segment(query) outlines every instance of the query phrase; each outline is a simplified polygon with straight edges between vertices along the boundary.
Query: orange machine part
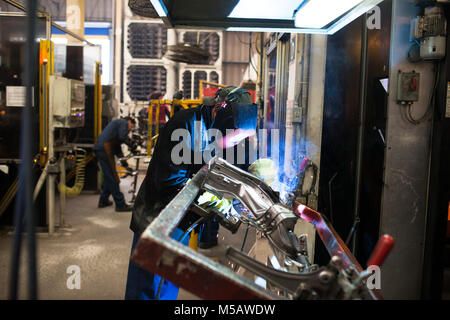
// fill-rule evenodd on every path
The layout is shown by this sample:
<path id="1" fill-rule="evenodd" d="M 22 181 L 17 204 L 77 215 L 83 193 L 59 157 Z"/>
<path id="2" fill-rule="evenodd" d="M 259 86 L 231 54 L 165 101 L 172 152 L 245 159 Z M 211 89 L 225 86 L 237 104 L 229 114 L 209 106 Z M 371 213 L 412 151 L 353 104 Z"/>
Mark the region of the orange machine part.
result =
<path id="1" fill-rule="evenodd" d="M 446 234 L 449 239 L 450 237 L 450 203 L 449 201 L 448 213 L 447 228 L 447 234 Z"/>

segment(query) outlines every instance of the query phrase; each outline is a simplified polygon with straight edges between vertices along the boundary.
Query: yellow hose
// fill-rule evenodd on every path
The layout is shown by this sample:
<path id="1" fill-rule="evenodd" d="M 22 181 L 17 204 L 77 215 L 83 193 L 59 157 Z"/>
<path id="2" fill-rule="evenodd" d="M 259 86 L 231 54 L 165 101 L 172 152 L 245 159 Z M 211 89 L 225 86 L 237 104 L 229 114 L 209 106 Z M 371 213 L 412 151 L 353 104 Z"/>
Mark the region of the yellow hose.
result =
<path id="1" fill-rule="evenodd" d="M 3 197 L 0 203 L 0 217 L 1 217 L 10 204 L 14 198 L 17 192 L 18 188 L 18 177 L 16 177 L 16 178 L 11 185 Z"/>
<path id="2" fill-rule="evenodd" d="M 76 169 L 78 168 L 74 167 L 66 176 L 66 182 L 70 181 L 75 175 L 76 173 Z M 84 163 L 85 166 L 91 162 L 94 158 L 95 157 L 93 152 L 90 153 L 90 154 L 86 156 Z"/>
<path id="3" fill-rule="evenodd" d="M 19 180 L 18 175 L 8 189 L 3 197 L 0 201 L 0 217 L 2 216 L 15 197 L 18 191 L 19 187 L 19 183 L 18 182 Z M 38 161 L 40 154 L 38 154 L 34 157 L 33 166 L 34 168 L 38 162 Z"/>
<path id="4" fill-rule="evenodd" d="M 85 162 L 86 155 L 86 151 L 82 149 L 75 149 L 76 163 L 76 171 L 75 182 L 73 187 L 68 187 L 65 183 L 59 182 L 58 189 L 60 193 L 64 192 L 67 196 L 72 197 L 78 196 L 81 192 L 84 187 L 85 175 L 85 170 L 86 160 Z"/>

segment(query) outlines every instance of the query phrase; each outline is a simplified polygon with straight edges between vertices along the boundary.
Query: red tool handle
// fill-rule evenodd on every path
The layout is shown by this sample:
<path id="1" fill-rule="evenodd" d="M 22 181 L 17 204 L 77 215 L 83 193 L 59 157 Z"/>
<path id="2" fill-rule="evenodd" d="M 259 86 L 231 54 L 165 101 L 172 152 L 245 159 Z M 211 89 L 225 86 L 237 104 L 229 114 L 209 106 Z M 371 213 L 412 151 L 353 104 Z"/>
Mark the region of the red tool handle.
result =
<path id="1" fill-rule="evenodd" d="M 368 261 L 367 266 L 375 265 L 379 267 L 381 267 L 381 266 L 393 247 L 395 242 L 393 237 L 389 235 L 386 234 L 381 237 L 377 243 L 377 244 Z"/>

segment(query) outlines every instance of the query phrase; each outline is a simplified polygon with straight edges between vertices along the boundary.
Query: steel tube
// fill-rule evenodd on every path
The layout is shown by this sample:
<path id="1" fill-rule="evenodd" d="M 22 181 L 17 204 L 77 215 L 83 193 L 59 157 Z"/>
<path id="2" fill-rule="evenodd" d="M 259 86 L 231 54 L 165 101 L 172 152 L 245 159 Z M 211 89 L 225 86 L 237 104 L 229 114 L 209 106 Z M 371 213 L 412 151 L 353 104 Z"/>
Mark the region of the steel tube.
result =
<path id="1" fill-rule="evenodd" d="M 356 165 L 355 193 L 354 206 L 354 211 L 353 215 L 355 223 L 354 230 L 352 230 L 353 234 L 352 243 L 352 253 L 356 256 L 356 244 L 358 236 L 359 212 L 360 204 L 359 206 L 360 195 L 362 168 L 364 141 L 365 119 L 366 115 L 367 75 L 368 43 L 368 29 L 365 23 L 367 20 L 367 14 L 366 14 L 362 24 L 362 38 L 361 61 L 360 88 L 360 99 L 359 103 L 360 107 L 359 119 L 358 142 L 357 148 Z"/>
<path id="2" fill-rule="evenodd" d="M 65 220 L 66 200 L 66 193 L 64 192 L 60 192 L 60 222 L 59 224 L 60 228 L 65 226 Z M 64 152 L 61 157 L 60 162 L 60 183 L 65 183 L 66 179 L 66 175 L 65 162 L 66 152 Z"/>
<path id="3" fill-rule="evenodd" d="M 47 177 L 48 173 L 48 168 L 49 162 L 48 160 L 39 178 L 34 190 L 33 197 L 33 201 L 35 201 Z"/>

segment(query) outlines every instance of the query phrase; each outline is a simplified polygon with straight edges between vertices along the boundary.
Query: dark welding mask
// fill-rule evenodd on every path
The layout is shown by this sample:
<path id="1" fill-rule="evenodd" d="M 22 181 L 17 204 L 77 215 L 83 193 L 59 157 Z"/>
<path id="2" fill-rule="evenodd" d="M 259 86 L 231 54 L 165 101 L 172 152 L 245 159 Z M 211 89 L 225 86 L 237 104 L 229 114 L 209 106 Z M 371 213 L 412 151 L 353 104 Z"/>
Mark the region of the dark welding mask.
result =
<path id="1" fill-rule="evenodd" d="M 234 129 L 251 130 L 256 130 L 257 124 L 257 104 L 236 103 L 238 104 L 231 104 L 233 115 Z"/>
<path id="2" fill-rule="evenodd" d="M 225 106 L 218 111 L 215 121 L 214 126 L 215 128 L 220 130 L 224 135 L 228 128 L 229 129 L 256 130 L 257 124 L 257 108 L 256 104 L 236 103 L 230 103 Z"/>
<path id="3" fill-rule="evenodd" d="M 214 127 L 220 130 L 224 133 L 228 129 L 256 130 L 257 120 L 257 106 L 252 101 L 250 93 L 246 89 L 233 87 L 229 87 L 222 89 L 225 91 L 229 91 L 224 100 L 217 113 Z"/>

